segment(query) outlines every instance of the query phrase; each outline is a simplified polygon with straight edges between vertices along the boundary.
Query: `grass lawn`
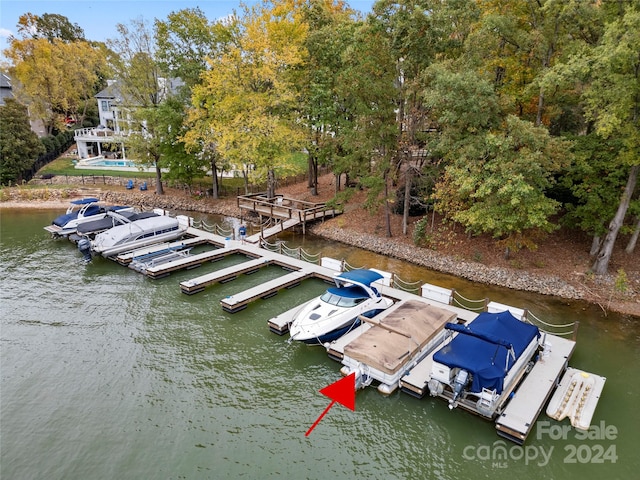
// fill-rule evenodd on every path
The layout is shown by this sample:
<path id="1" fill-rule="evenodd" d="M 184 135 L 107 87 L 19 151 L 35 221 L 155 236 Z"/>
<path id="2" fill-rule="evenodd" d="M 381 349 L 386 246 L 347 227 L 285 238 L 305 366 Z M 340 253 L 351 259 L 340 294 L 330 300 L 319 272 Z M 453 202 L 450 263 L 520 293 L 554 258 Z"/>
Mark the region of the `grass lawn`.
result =
<path id="1" fill-rule="evenodd" d="M 78 169 L 74 168 L 73 159 L 65 156 L 62 156 L 46 165 L 38 171 L 37 175 L 55 175 L 80 176 L 84 175 L 89 176 L 93 175 L 98 176 L 128 177 L 145 178 L 154 178 L 156 173 L 150 172 L 143 172 L 139 171 L 135 172 L 118 171 L 112 170 L 86 169 Z"/>

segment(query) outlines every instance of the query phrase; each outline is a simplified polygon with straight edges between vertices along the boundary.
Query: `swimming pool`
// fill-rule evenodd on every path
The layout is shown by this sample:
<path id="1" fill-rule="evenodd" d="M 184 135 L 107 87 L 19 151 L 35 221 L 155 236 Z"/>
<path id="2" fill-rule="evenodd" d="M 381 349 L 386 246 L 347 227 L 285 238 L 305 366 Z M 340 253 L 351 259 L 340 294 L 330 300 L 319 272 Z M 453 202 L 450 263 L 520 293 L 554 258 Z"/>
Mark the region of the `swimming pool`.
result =
<path id="1" fill-rule="evenodd" d="M 89 169 L 111 170 L 136 172 L 141 171 L 148 171 L 146 172 L 154 171 L 154 167 L 141 166 L 132 160 L 122 159 L 106 159 L 102 156 L 87 158 L 78 160 L 75 164 L 76 169 Z"/>

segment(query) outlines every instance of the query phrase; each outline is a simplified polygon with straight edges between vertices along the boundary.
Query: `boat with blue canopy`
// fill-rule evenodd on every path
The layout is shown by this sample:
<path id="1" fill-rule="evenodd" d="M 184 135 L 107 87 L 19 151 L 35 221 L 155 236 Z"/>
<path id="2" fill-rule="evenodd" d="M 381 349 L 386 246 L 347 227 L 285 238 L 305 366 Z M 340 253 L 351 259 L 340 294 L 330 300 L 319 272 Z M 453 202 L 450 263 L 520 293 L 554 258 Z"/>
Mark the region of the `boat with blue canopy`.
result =
<path id="1" fill-rule="evenodd" d="M 449 400 L 449 407 L 453 409 L 459 405 L 485 417 L 494 418 L 508 399 L 510 394 L 538 358 L 538 350 L 541 345 L 541 334 L 536 326 L 516 318 L 508 311 L 496 313 L 481 312 L 472 322 L 465 325 L 449 323 L 444 326 L 450 336 L 444 346 L 434 353 L 429 386 L 430 395 L 443 397 Z"/>
<path id="2" fill-rule="evenodd" d="M 133 207 L 127 206 L 109 206 L 101 205 L 99 199 L 94 197 L 87 197 L 80 199 L 71 201 L 69 206 L 65 214 L 60 215 L 53 220 L 52 224 L 43 228 L 56 237 L 66 237 L 72 234 L 76 233 L 78 226 L 84 223 L 105 218 L 109 212 L 116 212 L 121 213 L 134 212 Z"/>

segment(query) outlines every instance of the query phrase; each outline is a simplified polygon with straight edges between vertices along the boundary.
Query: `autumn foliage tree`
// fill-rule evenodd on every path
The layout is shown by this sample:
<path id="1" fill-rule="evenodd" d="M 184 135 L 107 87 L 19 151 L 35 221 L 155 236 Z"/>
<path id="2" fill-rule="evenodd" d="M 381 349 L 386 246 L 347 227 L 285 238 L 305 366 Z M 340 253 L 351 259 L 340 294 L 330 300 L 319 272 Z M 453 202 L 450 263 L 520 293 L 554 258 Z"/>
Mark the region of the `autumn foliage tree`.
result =
<path id="1" fill-rule="evenodd" d="M 298 21 L 299 11 L 287 9 L 285 4 L 275 3 L 269 7 L 268 2 L 261 6 L 247 7 L 234 32 L 229 46 L 220 56 L 210 59 L 210 68 L 202 74 L 202 83 L 193 89 L 192 108 L 189 119 L 193 126 L 184 138 L 187 144 L 195 145 L 204 141 L 213 143 L 218 154 L 235 166 L 250 165 L 253 179 L 267 182 L 267 198 L 275 197 L 276 171 L 285 171 L 288 167 L 287 160 L 290 154 L 300 148 L 302 141 L 302 129 L 296 121 L 296 96 L 291 72 L 303 62 L 302 44 L 306 31 L 305 26 Z"/>

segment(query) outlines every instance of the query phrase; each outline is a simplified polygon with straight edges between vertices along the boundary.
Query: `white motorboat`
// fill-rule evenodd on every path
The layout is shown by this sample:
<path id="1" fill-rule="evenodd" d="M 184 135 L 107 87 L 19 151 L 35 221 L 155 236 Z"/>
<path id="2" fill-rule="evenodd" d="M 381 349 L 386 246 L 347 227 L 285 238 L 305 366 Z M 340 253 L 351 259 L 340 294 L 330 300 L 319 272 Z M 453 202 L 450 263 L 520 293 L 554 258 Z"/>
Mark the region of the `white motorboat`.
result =
<path id="1" fill-rule="evenodd" d="M 108 211 L 105 217 L 79 224 L 76 231 L 77 237 L 84 237 L 93 238 L 98 234 L 110 229 L 116 226 L 130 223 L 141 219 L 159 216 L 158 213 L 151 211 L 139 212 L 129 211 L 125 212 L 117 211 Z M 74 235 L 69 238 L 74 239 Z"/>
<path id="2" fill-rule="evenodd" d="M 176 217 L 162 215 L 143 219 L 122 225 L 116 226 L 97 235 L 89 244 L 92 252 L 106 257 L 110 257 L 126 251 L 130 251 L 153 244 L 174 240 L 184 235 L 191 223 L 192 218 L 180 215 Z"/>
<path id="3" fill-rule="evenodd" d="M 105 206 L 99 204 L 99 199 L 94 197 L 88 197 L 71 201 L 66 213 L 57 217 L 53 220 L 52 224 L 43 228 L 57 237 L 66 237 L 76 232 L 78 226 L 84 223 L 105 218 L 109 212 L 116 212 L 121 213 L 134 212 L 133 207 L 125 206 Z"/>
<path id="4" fill-rule="evenodd" d="M 509 399 L 511 393 L 536 361 L 538 350 L 541 345 L 541 334 L 536 326 L 517 319 L 508 311 L 496 313 L 481 312 L 473 321 L 466 325 L 448 323 L 445 327 L 450 333 L 449 339 L 444 346 L 433 354 L 433 360 L 428 388 L 431 395 L 443 397 L 449 401 L 449 409 L 459 406 L 489 418 L 494 418 Z"/>
<path id="5" fill-rule="evenodd" d="M 360 324 L 359 316 L 372 317 L 385 310 L 393 304 L 392 300 L 382 296 L 372 284 L 383 279 L 383 275 L 373 270 L 359 269 L 341 273 L 334 278 L 336 286 L 330 288 L 322 295 L 308 302 L 293 319 L 289 329 L 291 340 L 301 341 L 308 344 L 322 344 L 335 340 Z"/>

